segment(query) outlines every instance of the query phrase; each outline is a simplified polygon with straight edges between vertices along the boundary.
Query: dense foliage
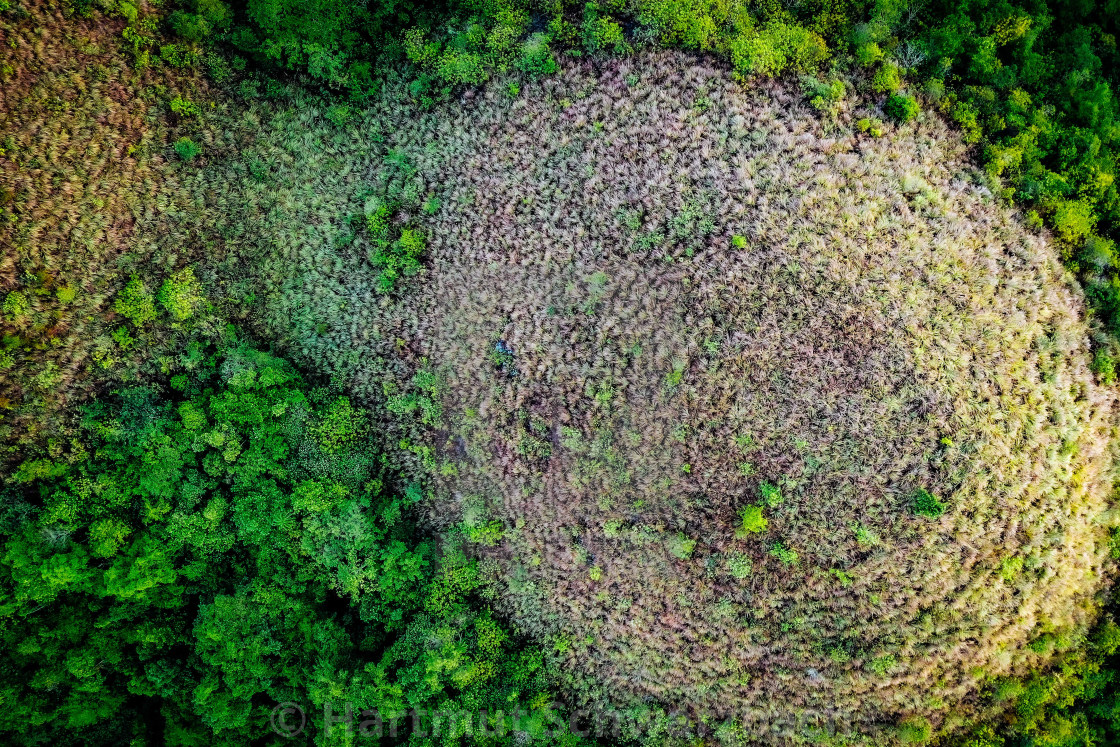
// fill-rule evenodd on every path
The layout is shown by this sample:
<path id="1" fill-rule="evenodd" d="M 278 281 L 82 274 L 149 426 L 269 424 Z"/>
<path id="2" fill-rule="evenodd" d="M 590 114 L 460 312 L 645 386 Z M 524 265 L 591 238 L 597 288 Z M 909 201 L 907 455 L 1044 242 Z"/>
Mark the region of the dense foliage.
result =
<path id="1" fill-rule="evenodd" d="M 480 582 L 476 563 L 463 556 L 453 540 L 441 545 L 417 537 L 407 516 L 422 495 L 417 485 L 397 485 L 369 442 L 367 417 L 344 396 L 306 386 L 285 362 L 226 337 L 217 348 L 196 340 L 184 352 L 187 372 L 171 378 L 169 387 L 130 387 L 85 409 L 81 431 L 64 458 L 27 462 L 14 474 L 4 497 L 0 583 L 4 715 L 0 731 L 23 744 L 60 744 L 79 730 L 89 743 L 159 742 L 171 744 L 244 744 L 272 733 L 268 713 L 277 702 L 302 704 L 321 735 L 324 708 L 378 709 L 385 718 L 412 709 L 471 712 L 476 730 L 480 711 L 490 712 L 493 731 L 520 706 L 527 713 L 518 730 L 547 727 L 550 699 L 541 652 L 511 650 L 509 633 L 470 600 Z"/>

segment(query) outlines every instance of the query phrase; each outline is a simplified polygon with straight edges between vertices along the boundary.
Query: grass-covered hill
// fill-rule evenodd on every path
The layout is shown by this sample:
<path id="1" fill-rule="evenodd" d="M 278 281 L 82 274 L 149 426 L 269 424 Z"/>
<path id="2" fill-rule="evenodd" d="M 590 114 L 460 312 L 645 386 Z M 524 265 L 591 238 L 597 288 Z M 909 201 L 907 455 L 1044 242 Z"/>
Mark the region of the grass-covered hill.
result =
<path id="1" fill-rule="evenodd" d="M 260 329 L 385 413 L 383 444 L 435 488 L 431 525 L 470 538 L 500 589 L 497 607 L 555 651 L 572 698 L 622 707 L 650 701 L 737 724 L 743 736 L 789 739 L 821 719 L 853 733 L 948 730 L 1002 707 L 986 697 L 992 684 L 1037 669 L 1080 640 L 1096 611 L 1104 574 L 1114 394 L 1094 383 L 1081 296 L 1048 243 L 993 197 L 956 136 L 934 115 L 897 127 L 873 123 L 874 105 L 850 92 L 822 116 L 797 88 L 776 84 L 744 91 L 717 69 L 671 54 L 649 54 L 627 62 L 568 65 L 560 77 L 484 87 L 447 106 L 421 110 L 391 92 L 369 110 L 331 109 L 306 99 L 246 114 L 254 139 L 235 163 L 199 172 L 200 183 L 222 183 L 219 213 L 232 215 L 226 243 L 257 267 Z"/>

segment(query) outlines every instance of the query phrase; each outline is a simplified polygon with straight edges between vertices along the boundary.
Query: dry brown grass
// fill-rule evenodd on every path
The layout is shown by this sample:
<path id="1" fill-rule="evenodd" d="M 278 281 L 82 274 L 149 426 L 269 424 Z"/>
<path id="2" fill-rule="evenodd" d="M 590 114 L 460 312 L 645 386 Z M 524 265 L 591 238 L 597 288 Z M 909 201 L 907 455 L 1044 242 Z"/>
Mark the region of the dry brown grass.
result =
<path id="1" fill-rule="evenodd" d="M 726 733 L 782 744 L 804 737 L 816 722 L 882 742 L 903 719 L 923 718 L 945 731 L 999 707 L 980 695 L 987 681 L 1045 665 L 1054 647 L 1074 645 L 1094 614 L 1102 579 L 1114 394 L 1094 385 L 1081 297 L 1049 246 L 988 195 L 955 134 L 929 116 L 878 140 L 858 133 L 853 123 L 868 107 L 850 100 L 835 119 L 818 117 L 795 89 L 779 84 L 745 92 L 717 69 L 667 53 L 604 66 L 572 64 L 560 78 L 524 85 L 515 101 L 496 85 L 432 113 L 414 110 L 393 95 L 343 128 L 332 128 L 310 102 L 262 115 L 256 144 L 245 155 L 273 164 L 267 187 L 243 178 L 222 193 L 247 216 L 229 240 L 261 267 L 266 325 L 299 357 L 374 401 L 406 393 L 414 370 L 434 370 L 444 411 L 433 428 L 417 428 L 412 417 L 385 421 L 385 439 L 433 481 L 430 521 L 444 531 L 476 531 L 497 519 L 506 530 L 497 546 L 478 545 L 507 615 L 555 649 L 574 699 L 626 707 L 650 701 L 733 723 Z M 344 220 L 385 184 L 389 148 L 409 157 L 420 192 L 441 199 L 439 212 L 419 219 L 430 241 L 429 271 L 392 298 L 375 294 L 364 234 L 348 239 Z M 784 500 L 765 509 L 766 531 L 737 537 L 740 509 L 761 503 L 764 481 L 779 487 Z M 910 499 L 919 487 L 938 495 L 948 511 L 936 520 L 914 515 Z M 513 350 L 515 376 L 492 360 L 498 340 Z"/>

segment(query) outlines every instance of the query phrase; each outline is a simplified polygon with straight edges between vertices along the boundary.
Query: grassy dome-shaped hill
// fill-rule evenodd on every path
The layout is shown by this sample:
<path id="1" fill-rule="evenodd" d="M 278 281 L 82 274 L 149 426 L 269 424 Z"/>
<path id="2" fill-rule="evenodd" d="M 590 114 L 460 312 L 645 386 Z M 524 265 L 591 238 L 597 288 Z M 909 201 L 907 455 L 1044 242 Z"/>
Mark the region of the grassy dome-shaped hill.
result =
<path id="1" fill-rule="evenodd" d="M 1112 395 L 1092 382 L 1080 300 L 1049 245 L 993 199 L 969 166 L 958 138 L 931 116 L 874 139 L 854 126 L 873 110 L 853 99 L 835 116 L 817 114 L 792 87 L 742 88 L 717 69 L 666 53 L 601 67 L 573 64 L 559 78 L 523 83 L 517 96 L 496 85 L 446 107 L 424 112 L 391 99 L 331 129 L 307 106 L 282 112 L 261 129 L 253 157 L 269 164 L 274 201 L 266 204 L 250 178 L 228 198 L 257 211 L 243 240 L 257 246 L 274 327 L 296 353 L 397 414 L 385 428 L 431 477 L 433 525 L 471 539 L 500 591 L 496 606 L 556 654 L 573 698 L 622 707 L 652 702 L 729 722 L 723 731 L 783 743 L 820 723 L 859 733 L 886 735 L 900 722 L 948 729 L 987 708 L 983 686 L 1043 664 L 1091 621 L 1105 557 L 1098 518 L 1106 509 Z M 426 243 L 425 272 L 384 294 L 387 236 Z"/>

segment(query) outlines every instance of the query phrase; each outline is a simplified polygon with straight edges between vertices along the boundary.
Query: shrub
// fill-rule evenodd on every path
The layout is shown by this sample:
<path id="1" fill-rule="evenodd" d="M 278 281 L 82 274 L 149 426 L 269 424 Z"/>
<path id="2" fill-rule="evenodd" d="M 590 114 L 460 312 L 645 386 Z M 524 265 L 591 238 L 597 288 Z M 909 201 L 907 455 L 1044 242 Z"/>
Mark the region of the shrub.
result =
<path id="1" fill-rule="evenodd" d="M 857 120 L 857 129 L 874 137 L 880 137 L 884 134 L 883 123 L 876 119 L 865 117 Z"/>
<path id="2" fill-rule="evenodd" d="M 867 665 L 868 670 L 880 677 L 884 677 L 896 668 L 897 664 L 897 660 L 895 656 L 890 654 L 885 654 L 871 660 Z"/>
<path id="3" fill-rule="evenodd" d="M 924 488 L 918 488 L 911 494 L 911 507 L 914 514 L 931 518 L 936 518 L 941 516 L 946 510 L 946 506 L 939 499 Z"/>
<path id="4" fill-rule="evenodd" d="M 834 109 L 837 103 L 843 99 L 845 94 L 845 87 L 843 82 L 839 80 L 828 82 L 822 82 L 813 76 L 808 76 L 802 80 L 807 94 L 810 100 L 810 105 L 819 111 L 826 111 Z"/>
<path id="5" fill-rule="evenodd" d="M 784 499 L 779 488 L 775 485 L 764 480 L 759 486 L 759 491 L 765 505 L 771 508 L 777 507 L 783 503 Z"/>
<path id="6" fill-rule="evenodd" d="M 169 102 L 170 110 L 175 114 L 181 117 L 193 117 L 201 115 L 201 108 L 196 104 L 188 100 L 184 99 L 179 95 L 175 95 L 177 96 Z"/>
<path id="7" fill-rule="evenodd" d="M 811 71 L 827 58 L 828 47 L 820 36 L 800 26 L 777 22 L 766 25 L 761 31 L 744 31 L 732 39 L 729 44 L 732 62 L 739 75 L 753 75 L 776 76 L 789 69 L 797 71 Z"/>
<path id="8" fill-rule="evenodd" d="M 726 564 L 728 571 L 732 577 L 738 580 L 744 580 L 750 576 L 753 568 L 753 564 L 750 558 L 740 553 L 731 553 L 726 558 Z"/>
<path id="9" fill-rule="evenodd" d="M 342 104 L 333 104 L 327 108 L 325 115 L 327 119 L 337 126 L 345 125 L 351 118 L 353 114 L 353 110 L 348 105 Z"/>
<path id="10" fill-rule="evenodd" d="M 796 565 L 799 561 L 799 553 L 779 542 L 770 547 L 769 554 L 775 557 L 781 562 L 786 565 Z"/>
<path id="11" fill-rule="evenodd" d="M 898 122 L 903 123 L 908 122 L 915 118 L 920 112 L 920 107 L 917 101 L 911 96 L 904 94 L 892 94 L 888 98 L 884 105 L 884 112 L 893 119 Z"/>
<path id="12" fill-rule="evenodd" d="M 547 34 L 536 33 L 529 36 L 522 44 L 520 54 L 515 64 L 518 69 L 537 77 L 555 74 L 559 70 L 559 66 L 550 47 L 550 38 Z"/>
<path id="13" fill-rule="evenodd" d="M 1114 357 L 1104 350 L 1098 350 L 1095 353 L 1090 367 L 1093 373 L 1097 375 L 1098 380 L 1104 385 L 1109 385 L 1114 384 L 1117 378 L 1115 361 Z"/>
<path id="14" fill-rule="evenodd" d="M 892 94 L 902 88 L 902 78 L 898 66 L 891 62 L 887 62 L 882 65 L 876 73 L 872 80 L 872 87 L 876 92 Z"/>
<path id="15" fill-rule="evenodd" d="M 10 291 L 5 297 L 3 305 L 0 309 L 10 320 L 15 321 L 27 316 L 30 313 L 31 307 L 29 300 L 25 294 L 19 291 Z"/>
<path id="16" fill-rule="evenodd" d="M 402 278 L 414 276 L 424 268 L 420 261 L 426 249 L 426 243 L 423 233 L 418 229 L 407 228 L 402 230 L 399 238 L 394 242 L 383 241 L 379 243 L 371 254 L 370 260 L 374 266 L 380 268 L 381 273 L 377 280 L 377 288 L 384 293 L 388 293 L 394 289 Z"/>
<path id="17" fill-rule="evenodd" d="M 143 282 L 138 276 L 133 275 L 123 290 L 118 294 L 114 304 L 114 310 L 131 321 L 135 327 L 143 327 L 156 318 L 156 311 L 152 295 Z"/>
<path id="18" fill-rule="evenodd" d="M 696 546 L 696 540 L 686 537 L 683 533 L 678 533 L 668 538 L 668 548 L 670 553 L 675 557 L 681 560 L 689 559 Z"/>
<path id="19" fill-rule="evenodd" d="M 736 537 L 742 539 L 758 533 L 766 531 L 768 523 L 762 512 L 762 506 L 756 505 L 751 505 L 740 510 L 741 523 L 736 532 Z"/>
<path id="20" fill-rule="evenodd" d="M 202 153 L 201 149 L 190 137 L 184 136 L 178 139 L 174 144 L 174 148 L 179 157 L 185 162 L 189 162 Z"/>
<path id="21" fill-rule="evenodd" d="M 903 721 L 898 728 L 898 740 L 904 744 L 925 744 L 932 738 L 932 728 L 928 720 L 923 717 L 912 717 Z"/>
<path id="22" fill-rule="evenodd" d="M 601 52 L 612 51 L 619 54 L 625 50 L 625 41 L 621 26 L 613 20 L 600 14 L 599 5 L 594 1 L 584 4 L 584 18 L 582 28 L 582 41 L 584 48 L 591 52 Z"/>
<path id="23" fill-rule="evenodd" d="M 194 274 L 193 269 L 187 266 L 164 281 L 157 295 L 157 299 L 160 304 L 176 322 L 182 322 L 189 318 L 203 302 L 204 298 L 200 284 Z"/>
<path id="24" fill-rule="evenodd" d="M 868 67 L 882 60 L 884 55 L 878 44 L 874 42 L 867 42 L 857 46 L 855 52 L 856 60 L 862 65 Z"/>
<path id="25" fill-rule="evenodd" d="M 479 84 L 485 81 L 488 76 L 487 66 L 482 56 L 477 53 L 454 49 L 450 49 L 443 52 L 436 63 L 436 70 L 441 79 L 451 84 Z"/>

